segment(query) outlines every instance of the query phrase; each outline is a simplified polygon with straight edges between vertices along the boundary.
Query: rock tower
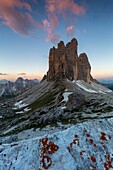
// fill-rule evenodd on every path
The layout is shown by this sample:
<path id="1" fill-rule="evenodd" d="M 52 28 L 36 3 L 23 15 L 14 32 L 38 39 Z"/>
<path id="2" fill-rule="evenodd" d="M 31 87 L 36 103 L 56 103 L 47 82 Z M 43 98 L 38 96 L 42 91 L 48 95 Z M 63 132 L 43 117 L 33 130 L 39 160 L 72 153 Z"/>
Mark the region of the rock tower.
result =
<path id="1" fill-rule="evenodd" d="M 90 73 L 91 71 L 91 67 L 89 62 L 88 59 L 87 55 L 84 53 L 80 54 L 79 58 L 77 50 L 78 43 L 76 39 L 74 38 L 70 41 L 72 42 L 67 43 L 65 47 L 63 40 L 62 42 L 61 40 L 58 44 L 57 48 L 54 47 L 50 49 L 49 58 L 49 69 L 47 73 L 47 79 L 48 81 L 57 79 L 61 78 L 60 79 L 66 78 L 70 80 L 83 80 L 88 82 L 93 79 Z"/>

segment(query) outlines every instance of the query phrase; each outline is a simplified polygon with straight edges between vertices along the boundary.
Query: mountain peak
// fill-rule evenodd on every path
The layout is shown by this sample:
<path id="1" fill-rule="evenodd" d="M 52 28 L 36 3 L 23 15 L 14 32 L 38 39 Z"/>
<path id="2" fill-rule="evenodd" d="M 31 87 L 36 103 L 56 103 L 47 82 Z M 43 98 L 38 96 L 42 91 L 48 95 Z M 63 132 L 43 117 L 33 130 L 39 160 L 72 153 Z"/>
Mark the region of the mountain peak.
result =
<path id="1" fill-rule="evenodd" d="M 78 55 L 77 49 L 78 43 L 77 39 L 73 38 L 71 41 L 66 44 L 66 46 L 65 46 L 63 41 L 61 41 L 58 43 L 58 47 L 57 49 L 53 47 L 53 48 L 50 49 L 49 58 L 49 69 L 47 73 L 47 79 L 48 81 L 57 79 L 61 78 L 60 79 L 66 78 L 70 80 L 83 80 L 88 82 L 91 80 L 92 76 L 90 75 L 91 69 L 90 63 L 89 63 L 87 55 L 84 53 L 80 54 L 79 58 Z"/>

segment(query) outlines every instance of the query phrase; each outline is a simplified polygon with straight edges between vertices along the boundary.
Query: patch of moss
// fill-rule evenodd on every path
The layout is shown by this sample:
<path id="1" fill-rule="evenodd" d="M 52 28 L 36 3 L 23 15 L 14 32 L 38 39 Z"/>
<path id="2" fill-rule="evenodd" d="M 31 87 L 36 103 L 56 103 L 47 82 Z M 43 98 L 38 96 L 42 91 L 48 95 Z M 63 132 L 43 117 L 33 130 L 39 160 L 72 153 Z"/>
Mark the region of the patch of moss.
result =
<path id="1" fill-rule="evenodd" d="M 48 92 L 42 96 L 37 100 L 31 104 L 30 103 L 29 108 L 35 109 L 50 105 L 54 104 L 54 99 L 55 101 L 56 96 L 58 93 L 58 91 L 54 91 L 52 92 Z"/>
<path id="2" fill-rule="evenodd" d="M 107 107 L 103 109 L 103 111 L 104 113 L 111 112 L 113 111 L 113 107 L 111 106 L 107 106 Z"/>

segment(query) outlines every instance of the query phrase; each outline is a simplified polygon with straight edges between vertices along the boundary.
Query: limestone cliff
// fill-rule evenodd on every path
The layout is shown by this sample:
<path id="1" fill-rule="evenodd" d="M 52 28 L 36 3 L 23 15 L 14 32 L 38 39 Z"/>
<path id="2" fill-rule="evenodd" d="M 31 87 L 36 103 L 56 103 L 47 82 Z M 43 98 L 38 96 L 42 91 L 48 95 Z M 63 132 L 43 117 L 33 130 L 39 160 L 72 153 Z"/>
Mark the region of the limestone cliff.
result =
<path id="1" fill-rule="evenodd" d="M 91 67 L 89 62 L 88 59 L 87 55 L 85 53 L 81 54 L 80 54 L 79 58 L 78 55 L 77 48 L 78 44 L 77 40 L 75 38 L 70 41 L 72 42 L 67 43 L 66 46 L 65 46 L 63 41 L 60 41 L 57 48 L 54 47 L 50 49 L 49 58 L 49 70 L 47 73 L 47 79 L 48 81 L 53 80 L 60 78 L 66 78 L 70 80 L 76 80 L 81 79 L 85 81 L 90 81 L 91 77 L 90 73 L 91 71 Z"/>
<path id="2" fill-rule="evenodd" d="M 91 79 L 91 74 L 90 76 L 91 68 L 90 63 L 89 63 L 87 55 L 84 53 L 80 54 L 80 55 L 78 59 L 78 80 L 83 80 L 89 82 Z"/>

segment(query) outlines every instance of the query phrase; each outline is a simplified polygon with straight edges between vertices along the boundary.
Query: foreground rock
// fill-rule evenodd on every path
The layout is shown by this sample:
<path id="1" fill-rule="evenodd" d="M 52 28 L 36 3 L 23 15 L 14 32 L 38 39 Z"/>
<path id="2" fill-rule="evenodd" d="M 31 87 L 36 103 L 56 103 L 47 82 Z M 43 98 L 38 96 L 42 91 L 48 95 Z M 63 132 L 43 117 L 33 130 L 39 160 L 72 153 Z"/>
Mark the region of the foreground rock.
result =
<path id="1" fill-rule="evenodd" d="M 30 135 L 35 132 L 31 132 L 31 130 L 25 140 L 25 132 L 23 132 L 23 136 L 24 140 L 16 142 L 4 144 L 0 145 L 0 164 L 1 170 L 14 170 L 12 169 L 21 170 L 19 169 L 26 170 L 41 170 L 45 169 L 56 170 L 54 169 L 63 170 L 70 170 L 68 169 L 74 170 L 78 169 L 79 170 L 83 169 L 84 170 L 94 169 L 105 170 L 109 170 L 113 168 L 113 146 L 112 148 L 113 140 L 113 118 L 109 119 L 89 121 L 75 125 L 72 125 L 65 130 L 64 131 L 62 125 L 58 128 L 53 127 L 54 130 L 51 130 L 51 128 L 45 128 L 46 132 L 43 131 L 43 136 L 41 136 L 41 131 L 36 131 L 33 139 Z M 57 132 L 54 132 L 55 130 L 56 128 Z M 21 136 L 22 138 L 22 133 Z M 17 137 L 18 138 L 19 134 Z"/>

